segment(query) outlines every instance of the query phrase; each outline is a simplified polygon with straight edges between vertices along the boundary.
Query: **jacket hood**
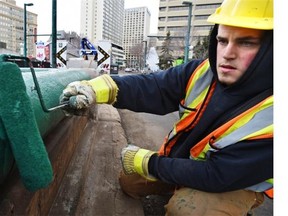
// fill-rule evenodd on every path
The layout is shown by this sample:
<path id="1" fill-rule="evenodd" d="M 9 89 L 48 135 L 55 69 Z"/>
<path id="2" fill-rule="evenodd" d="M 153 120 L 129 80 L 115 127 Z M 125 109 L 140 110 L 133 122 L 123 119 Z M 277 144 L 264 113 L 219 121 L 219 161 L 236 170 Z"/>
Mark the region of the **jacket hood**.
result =
<path id="1" fill-rule="evenodd" d="M 210 36 L 209 53 L 209 60 L 211 68 L 217 81 L 220 86 L 226 93 L 239 96 L 250 97 L 264 91 L 268 89 L 273 89 L 273 30 L 268 30 L 265 32 L 263 41 L 261 46 L 259 50 L 251 64 L 241 78 L 235 83 L 229 86 L 225 86 L 221 84 L 218 80 L 217 72 L 216 67 L 216 58 L 217 42 L 216 38 L 218 30 L 218 25 L 215 25 L 212 31 Z"/>

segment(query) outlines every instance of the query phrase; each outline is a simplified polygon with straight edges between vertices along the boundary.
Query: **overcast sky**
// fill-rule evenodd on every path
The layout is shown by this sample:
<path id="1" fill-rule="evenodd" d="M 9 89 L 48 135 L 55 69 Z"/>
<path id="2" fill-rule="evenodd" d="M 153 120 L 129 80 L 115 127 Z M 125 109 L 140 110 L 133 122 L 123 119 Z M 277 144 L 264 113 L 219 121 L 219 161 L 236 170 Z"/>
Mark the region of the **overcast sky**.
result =
<path id="1" fill-rule="evenodd" d="M 78 33 L 80 32 L 80 6 L 81 0 L 57 0 L 57 30 L 74 31 Z M 35 5 L 27 7 L 27 10 L 38 14 L 38 34 L 50 34 L 52 30 L 51 31 L 52 25 L 52 0 L 16 0 L 18 6 L 24 7 L 24 3 L 32 3 Z M 151 14 L 151 24 L 150 33 L 157 33 L 157 24 L 159 0 L 125 0 L 125 8 L 130 8 L 143 6 L 147 6 Z M 38 40 L 46 40 L 47 37 L 41 37 L 43 38 L 38 38 Z"/>

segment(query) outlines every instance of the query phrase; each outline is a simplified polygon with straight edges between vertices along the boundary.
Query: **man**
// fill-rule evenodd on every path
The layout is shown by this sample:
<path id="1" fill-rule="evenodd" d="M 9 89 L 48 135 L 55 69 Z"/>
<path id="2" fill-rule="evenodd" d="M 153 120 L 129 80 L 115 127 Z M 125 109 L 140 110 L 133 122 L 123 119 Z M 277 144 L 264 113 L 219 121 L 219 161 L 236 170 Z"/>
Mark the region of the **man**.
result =
<path id="1" fill-rule="evenodd" d="M 264 199 L 264 193 L 272 197 L 273 179 L 273 0 L 224 0 L 220 8 L 207 19 L 215 24 L 210 38 L 209 55 L 209 60 L 194 60 L 158 73 L 111 78 L 107 75 L 101 76 L 89 81 L 81 81 L 72 83 L 63 91 L 61 102 L 69 101 L 70 107 L 67 111 L 81 110 L 96 102 L 113 104 L 116 108 L 123 108 L 138 112 L 145 112 L 162 115 L 179 110 L 180 119 L 168 135 L 159 151 L 155 152 L 130 145 L 124 148 L 121 152 L 123 169 L 119 181 L 124 192 L 133 197 L 137 198 L 152 194 L 161 194 L 174 193 L 165 208 L 167 215 L 245 215 L 252 209 L 260 205 Z"/>

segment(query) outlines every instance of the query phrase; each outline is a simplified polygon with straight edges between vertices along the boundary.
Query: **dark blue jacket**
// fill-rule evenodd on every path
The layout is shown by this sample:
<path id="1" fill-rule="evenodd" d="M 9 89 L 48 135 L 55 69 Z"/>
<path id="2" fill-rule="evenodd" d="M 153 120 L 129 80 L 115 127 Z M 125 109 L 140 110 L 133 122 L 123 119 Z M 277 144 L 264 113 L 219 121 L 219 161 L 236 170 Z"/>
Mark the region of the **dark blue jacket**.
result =
<path id="1" fill-rule="evenodd" d="M 199 123 L 190 131 L 181 134 L 181 135 L 168 157 L 153 156 L 149 162 L 149 173 L 161 180 L 165 182 L 180 186 L 184 186 L 208 192 L 222 192 L 243 189 L 266 180 L 273 177 L 273 139 L 268 139 L 248 141 L 243 141 L 229 146 L 214 153 L 205 161 L 196 161 L 189 159 L 189 151 L 191 147 L 208 134 L 211 130 L 216 128 L 240 110 L 246 109 L 252 106 L 257 102 L 267 96 L 273 94 L 273 31 L 268 31 L 263 41 L 263 44 L 253 62 L 242 77 L 234 84 L 228 87 L 223 85 L 218 82 L 214 93 Z M 185 97 L 185 91 L 189 78 L 196 68 L 202 61 L 200 60 L 194 60 L 190 62 L 161 72 L 154 73 L 147 75 L 139 75 L 120 77 L 113 77 L 119 88 L 117 102 L 113 105 L 117 108 L 123 108 L 138 112 L 143 112 L 164 115 L 178 110 L 180 101 Z M 215 36 L 217 32 L 217 25 L 212 32 L 209 51 L 209 61 L 216 80 L 217 80 L 216 65 L 216 41 Z"/>

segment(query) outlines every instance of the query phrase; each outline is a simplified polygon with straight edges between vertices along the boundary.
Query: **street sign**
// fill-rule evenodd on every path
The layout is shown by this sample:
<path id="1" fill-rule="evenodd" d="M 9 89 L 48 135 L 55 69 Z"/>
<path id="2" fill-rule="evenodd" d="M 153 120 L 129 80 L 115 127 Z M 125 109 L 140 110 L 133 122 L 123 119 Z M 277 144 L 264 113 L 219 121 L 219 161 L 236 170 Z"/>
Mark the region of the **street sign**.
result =
<path id="1" fill-rule="evenodd" d="M 98 65 L 102 64 L 105 60 L 107 60 L 110 56 L 107 52 L 103 51 L 105 50 L 103 49 L 99 46 L 98 47 L 99 52 L 104 56 L 98 61 Z"/>
<path id="2" fill-rule="evenodd" d="M 63 47 L 56 55 L 56 56 L 65 66 L 66 64 L 66 60 L 64 58 L 63 59 L 61 55 L 67 50 L 67 46 Z"/>
<path id="3" fill-rule="evenodd" d="M 65 40 L 57 40 L 57 47 L 56 60 L 56 64 L 57 68 L 66 68 L 67 66 L 67 41 Z"/>

